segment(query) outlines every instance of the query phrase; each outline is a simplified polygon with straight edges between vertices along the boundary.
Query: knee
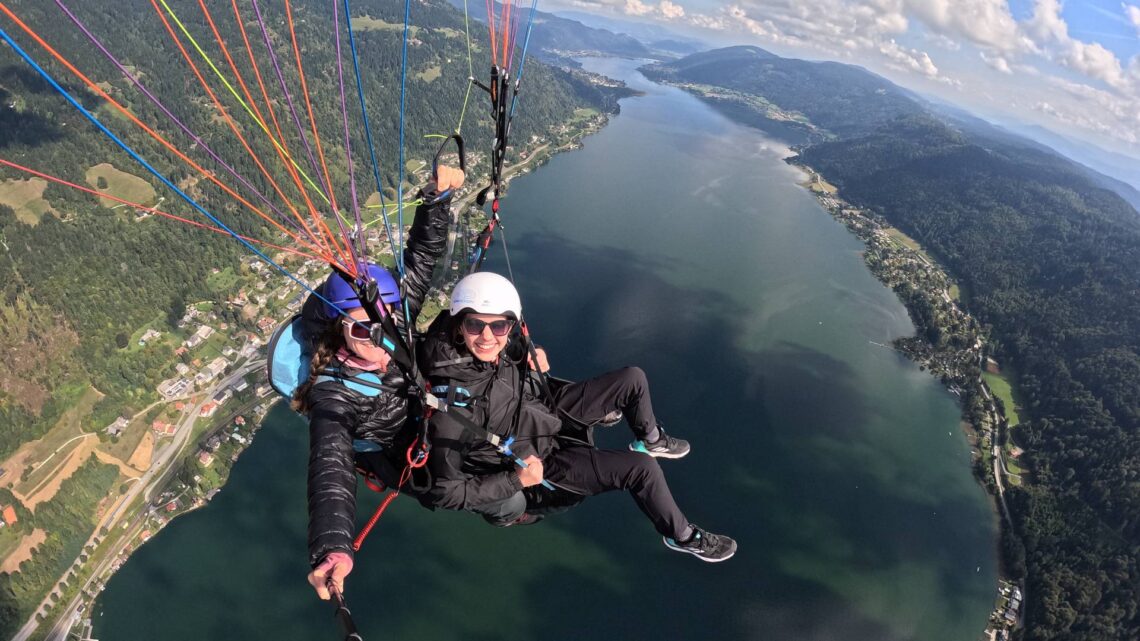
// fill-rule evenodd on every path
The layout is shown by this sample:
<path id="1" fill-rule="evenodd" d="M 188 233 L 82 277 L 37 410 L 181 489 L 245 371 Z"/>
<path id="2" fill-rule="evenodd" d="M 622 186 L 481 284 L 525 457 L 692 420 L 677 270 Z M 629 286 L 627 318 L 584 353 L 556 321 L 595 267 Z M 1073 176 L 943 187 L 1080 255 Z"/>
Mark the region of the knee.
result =
<path id="1" fill-rule="evenodd" d="M 648 387 L 648 381 L 645 373 L 640 367 L 634 366 L 629 366 L 620 370 L 625 385 L 630 389 L 640 393 Z"/>
<path id="2" fill-rule="evenodd" d="M 630 469 L 630 475 L 632 479 L 642 483 L 663 479 L 664 474 L 657 460 L 653 457 L 643 454 L 635 453 L 631 453 L 632 463 Z"/>
<path id="3" fill-rule="evenodd" d="M 525 513 L 527 503 L 524 495 L 521 491 L 516 493 L 507 499 L 471 510 L 481 514 L 486 522 L 497 527 L 506 527 Z"/>

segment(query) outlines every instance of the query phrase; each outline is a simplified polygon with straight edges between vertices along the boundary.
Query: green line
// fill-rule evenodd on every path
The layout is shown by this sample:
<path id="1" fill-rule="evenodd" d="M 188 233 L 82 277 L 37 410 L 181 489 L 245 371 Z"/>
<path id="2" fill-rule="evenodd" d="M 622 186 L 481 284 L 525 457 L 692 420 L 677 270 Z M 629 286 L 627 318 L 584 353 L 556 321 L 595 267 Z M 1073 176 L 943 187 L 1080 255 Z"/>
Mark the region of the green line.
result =
<path id="1" fill-rule="evenodd" d="M 262 130 L 273 144 L 289 161 L 297 171 L 321 198 L 326 204 L 330 203 L 329 199 L 303 170 L 287 151 L 274 137 L 266 125 L 243 99 L 224 76 L 190 33 L 182 22 L 169 6 L 166 0 L 158 0 L 197 52 L 252 119 Z"/>

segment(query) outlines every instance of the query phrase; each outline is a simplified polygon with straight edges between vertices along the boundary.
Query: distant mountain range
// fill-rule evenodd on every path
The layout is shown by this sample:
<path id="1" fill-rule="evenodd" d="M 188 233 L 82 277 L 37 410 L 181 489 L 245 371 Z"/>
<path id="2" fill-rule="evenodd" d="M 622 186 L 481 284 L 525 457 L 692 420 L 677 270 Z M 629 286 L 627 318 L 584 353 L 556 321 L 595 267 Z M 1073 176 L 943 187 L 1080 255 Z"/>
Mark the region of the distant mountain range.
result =
<path id="1" fill-rule="evenodd" d="M 562 12 L 558 14 L 535 11 L 529 52 L 548 63 L 571 67 L 580 66 L 572 57 L 586 55 L 602 55 L 634 59 L 669 60 L 707 48 L 701 42 L 681 36 L 664 28 L 627 21 L 616 20 L 579 12 Z M 472 18 L 485 22 L 486 15 L 471 11 Z M 463 8 L 463 0 L 449 0 L 456 7 Z M 497 12 L 502 6 L 495 4 Z"/>

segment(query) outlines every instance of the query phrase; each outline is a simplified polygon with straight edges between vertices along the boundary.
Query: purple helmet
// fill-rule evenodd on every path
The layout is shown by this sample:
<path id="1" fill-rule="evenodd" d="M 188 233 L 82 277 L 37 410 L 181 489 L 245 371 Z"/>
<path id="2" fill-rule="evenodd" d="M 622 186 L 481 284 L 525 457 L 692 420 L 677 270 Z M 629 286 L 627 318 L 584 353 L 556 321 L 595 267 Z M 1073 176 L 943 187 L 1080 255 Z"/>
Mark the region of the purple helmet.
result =
<path id="1" fill-rule="evenodd" d="M 334 318 L 340 316 L 342 311 L 347 312 L 363 306 L 359 299 L 356 291 L 351 284 L 345 281 L 338 273 L 334 272 L 326 280 L 324 284 L 322 294 L 327 300 L 325 310 L 328 316 Z M 369 262 L 366 272 L 368 278 L 376 281 L 378 289 L 378 297 L 383 303 L 398 305 L 401 301 L 399 285 L 391 273 L 383 267 Z"/>

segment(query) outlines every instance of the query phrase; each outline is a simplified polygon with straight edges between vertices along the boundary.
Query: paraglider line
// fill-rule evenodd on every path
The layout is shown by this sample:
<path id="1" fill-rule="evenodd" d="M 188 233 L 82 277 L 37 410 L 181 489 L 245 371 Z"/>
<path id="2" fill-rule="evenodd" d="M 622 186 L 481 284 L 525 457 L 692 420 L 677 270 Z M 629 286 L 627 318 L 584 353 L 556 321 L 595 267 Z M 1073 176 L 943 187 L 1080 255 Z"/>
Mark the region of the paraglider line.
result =
<path id="1" fill-rule="evenodd" d="M 210 213 L 151 165 L 134 150 L 111 131 L 83 106 L 28 54 L 18 44 L 1 26 L 0 37 L 63 97 L 105 135 L 196 210 L 201 213 L 267 263 L 275 268 L 323 301 L 347 316 L 341 308 L 327 299 L 251 244 Z M 7 8 L 1 2 L 0 7 Z"/>

